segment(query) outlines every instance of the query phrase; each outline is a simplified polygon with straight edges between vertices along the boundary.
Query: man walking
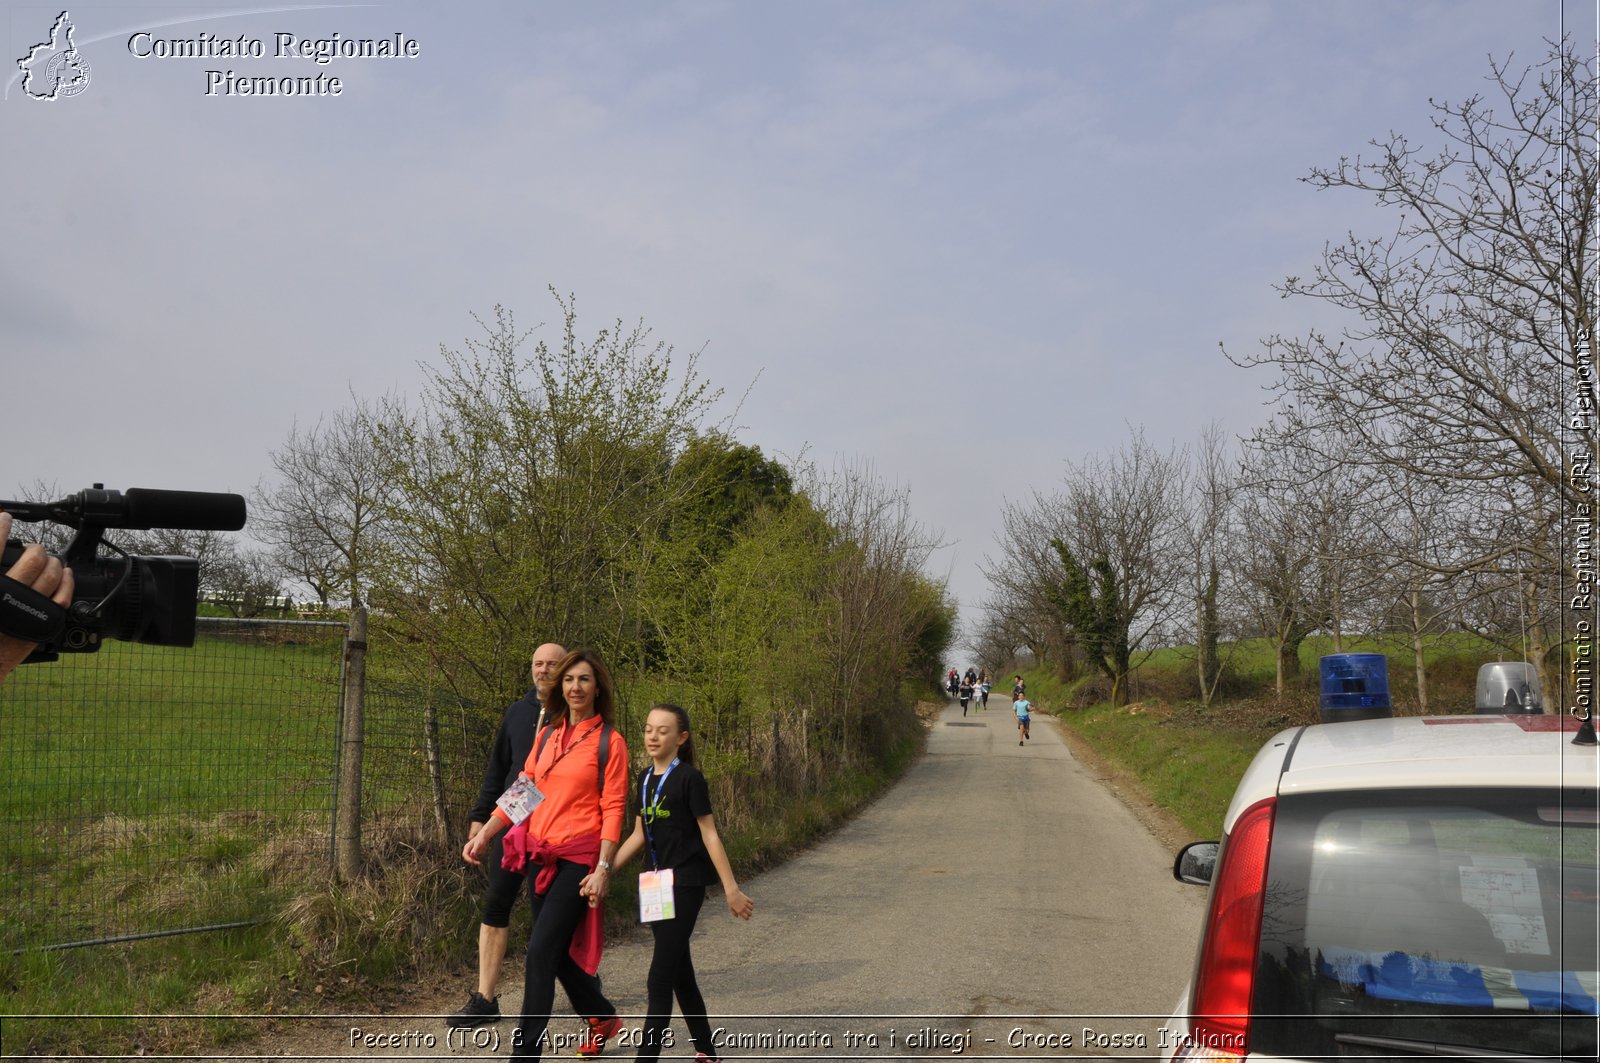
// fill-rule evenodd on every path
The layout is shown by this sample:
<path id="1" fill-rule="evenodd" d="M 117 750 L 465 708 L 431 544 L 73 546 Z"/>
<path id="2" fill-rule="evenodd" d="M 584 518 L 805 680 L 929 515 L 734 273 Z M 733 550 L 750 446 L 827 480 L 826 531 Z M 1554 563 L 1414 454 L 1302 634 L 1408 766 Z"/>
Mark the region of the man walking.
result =
<path id="1" fill-rule="evenodd" d="M 546 643 L 534 650 L 531 666 L 534 687 L 505 710 L 488 762 L 477 799 L 469 814 L 468 843 L 481 831 L 495 809 L 495 800 L 515 781 L 526 762 L 542 720 L 543 706 L 565 651 L 560 644 Z M 448 1026 L 457 1028 L 474 1027 L 500 1021 L 496 989 L 508 944 L 510 913 L 520 893 L 525 874 L 509 871 L 501 867 L 501 841 L 497 837 L 490 845 L 483 862 L 489 877 L 479 934 L 477 987 L 461 1010 L 445 1019 Z"/>

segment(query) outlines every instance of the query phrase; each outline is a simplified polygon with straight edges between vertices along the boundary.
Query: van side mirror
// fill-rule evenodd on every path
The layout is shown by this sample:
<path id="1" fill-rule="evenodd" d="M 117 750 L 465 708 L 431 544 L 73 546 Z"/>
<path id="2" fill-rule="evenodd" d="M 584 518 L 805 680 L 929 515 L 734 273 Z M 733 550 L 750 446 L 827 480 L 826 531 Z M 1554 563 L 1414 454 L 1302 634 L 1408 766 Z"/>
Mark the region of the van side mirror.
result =
<path id="1" fill-rule="evenodd" d="M 1216 841 L 1201 841 L 1188 844 L 1180 850 L 1174 862 L 1173 873 L 1175 879 L 1181 882 L 1198 885 L 1209 885 L 1213 877 L 1221 844 Z"/>

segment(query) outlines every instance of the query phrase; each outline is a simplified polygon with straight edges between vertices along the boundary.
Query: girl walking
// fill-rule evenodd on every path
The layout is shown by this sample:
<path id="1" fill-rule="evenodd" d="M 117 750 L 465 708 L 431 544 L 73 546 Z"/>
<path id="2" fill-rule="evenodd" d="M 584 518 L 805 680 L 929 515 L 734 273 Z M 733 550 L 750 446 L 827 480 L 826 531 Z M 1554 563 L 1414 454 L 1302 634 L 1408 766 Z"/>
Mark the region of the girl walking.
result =
<path id="1" fill-rule="evenodd" d="M 649 921 L 656 942 L 647 980 L 647 1017 L 636 1060 L 658 1060 L 670 1019 L 674 995 L 702 1063 L 718 1063 L 706 1008 L 696 981 L 690 953 L 690 939 L 710 882 L 720 880 L 731 914 L 746 921 L 753 914 L 753 901 L 739 887 L 714 822 L 706 780 L 695 764 L 688 712 L 675 705 L 657 704 L 648 714 L 643 741 L 651 762 L 639 774 L 635 787 L 641 807 L 632 833 L 618 849 L 616 862 L 620 867 L 642 851 L 649 867 L 641 878 L 641 914 Z M 584 886 L 593 903 L 604 896 L 609 880 L 593 875 Z"/>

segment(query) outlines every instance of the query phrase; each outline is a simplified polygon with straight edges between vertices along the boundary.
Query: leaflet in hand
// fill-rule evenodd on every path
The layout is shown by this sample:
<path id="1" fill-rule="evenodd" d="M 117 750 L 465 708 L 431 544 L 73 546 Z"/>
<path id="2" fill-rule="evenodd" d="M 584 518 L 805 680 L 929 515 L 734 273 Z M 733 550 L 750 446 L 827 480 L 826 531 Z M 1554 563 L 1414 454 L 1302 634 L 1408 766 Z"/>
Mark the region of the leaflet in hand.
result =
<path id="1" fill-rule="evenodd" d="M 544 799 L 544 795 L 525 773 L 519 773 L 517 780 L 497 799 L 496 804 L 506 815 L 514 826 L 524 821 Z"/>

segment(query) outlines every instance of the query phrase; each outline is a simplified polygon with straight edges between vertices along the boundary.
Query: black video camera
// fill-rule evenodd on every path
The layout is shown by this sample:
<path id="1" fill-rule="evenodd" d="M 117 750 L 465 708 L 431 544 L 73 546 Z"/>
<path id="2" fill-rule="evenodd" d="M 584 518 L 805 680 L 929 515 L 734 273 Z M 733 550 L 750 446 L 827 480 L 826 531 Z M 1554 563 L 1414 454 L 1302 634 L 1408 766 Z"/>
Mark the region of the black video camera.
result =
<path id="1" fill-rule="evenodd" d="M 124 493 L 95 486 L 50 504 L 0 500 L 0 508 L 20 521 L 51 521 L 78 529 L 75 537 L 59 556 L 74 574 L 74 598 L 65 610 L 48 598 L 4 575 L 22 555 L 24 543 L 9 539 L 0 562 L 0 632 L 39 644 L 24 663 L 53 661 L 63 652 L 95 652 L 106 638 L 168 646 L 193 646 L 200 563 L 189 556 L 134 556 L 102 538 L 106 529 L 148 530 L 157 528 L 228 531 L 241 530 L 246 520 L 245 500 L 238 494 L 131 489 Z M 101 546 L 115 556 L 101 557 Z"/>

